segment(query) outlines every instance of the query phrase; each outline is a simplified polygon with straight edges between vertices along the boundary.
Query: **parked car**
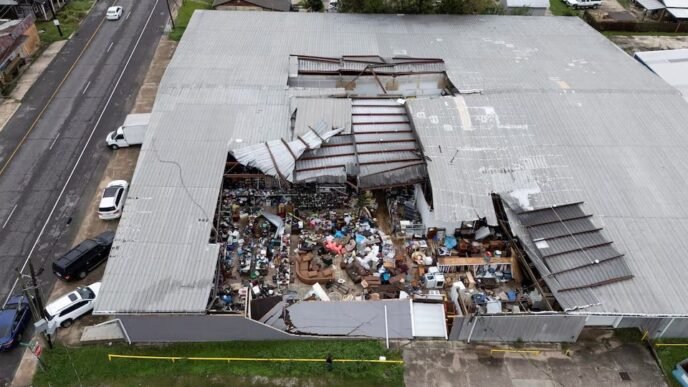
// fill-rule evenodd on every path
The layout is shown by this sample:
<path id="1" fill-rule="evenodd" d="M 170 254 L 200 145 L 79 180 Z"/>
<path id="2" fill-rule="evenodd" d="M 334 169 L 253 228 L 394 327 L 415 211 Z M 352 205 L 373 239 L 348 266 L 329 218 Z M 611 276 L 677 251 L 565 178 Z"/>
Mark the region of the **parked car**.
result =
<path id="1" fill-rule="evenodd" d="M 61 327 L 65 328 L 71 326 L 74 320 L 75 320 L 92 310 L 101 286 L 100 281 L 85 287 L 79 287 L 75 290 L 59 298 L 45 307 L 45 317 L 50 327 Z"/>
<path id="2" fill-rule="evenodd" d="M 18 295 L 10 298 L 4 308 L 0 312 L 0 351 L 6 351 L 16 346 L 21 339 L 23 331 L 26 327 L 31 317 L 28 301 L 25 296 Z"/>
<path id="3" fill-rule="evenodd" d="M 591 8 L 597 8 L 602 4 L 602 0 L 564 0 L 567 5 L 573 7 L 574 9 Z"/>
<path id="4" fill-rule="evenodd" d="M 106 231 L 91 239 L 87 239 L 82 242 L 53 262 L 53 273 L 59 278 L 66 281 L 85 278 L 88 273 L 92 271 L 107 259 L 112 245 L 115 234 L 113 231 Z"/>
<path id="5" fill-rule="evenodd" d="M 103 192 L 98 211 L 99 218 L 105 220 L 110 220 L 119 218 L 121 216 L 128 189 L 128 183 L 123 180 L 116 180 L 109 183 Z"/>
<path id="6" fill-rule="evenodd" d="M 688 358 L 687 358 L 677 364 L 672 372 L 672 374 L 678 383 L 683 387 L 688 387 Z"/>
<path id="7" fill-rule="evenodd" d="M 109 20 L 119 20 L 121 17 L 123 13 L 123 7 L 121 6 L 112 6 L 107 9 L 106 15 L 106 19 Z"/>

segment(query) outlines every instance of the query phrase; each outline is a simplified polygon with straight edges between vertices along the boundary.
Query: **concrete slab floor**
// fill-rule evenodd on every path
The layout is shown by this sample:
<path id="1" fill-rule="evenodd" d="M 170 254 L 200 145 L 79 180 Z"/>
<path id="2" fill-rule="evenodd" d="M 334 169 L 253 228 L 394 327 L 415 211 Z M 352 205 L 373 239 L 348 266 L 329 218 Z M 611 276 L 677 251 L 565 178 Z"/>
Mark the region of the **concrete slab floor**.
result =
<path id="1" fill-rule="evenodd" d="M 404 359 L 406 363 L 405 382 L 407 386 L 506 386 L 518 387 L 531 386 L 545 387 L 556 386 L 667 386 L 664 377 L 649 351 L 641 343 L 623 343 L 610 338 L 592 340 L 588 338 L 568 347 L 569 355 L 558 345 L 544 345 L 534 344 L 525 346 L 543 349 L 538 355 L 510 353 L 499 356 L 489 356 L 489 346 L 479 346 L 454 342 L 418 341 L 410 344 L 404 348 Z M 627 372 L 631 381 L 622 380 L 620 372 Z"/>

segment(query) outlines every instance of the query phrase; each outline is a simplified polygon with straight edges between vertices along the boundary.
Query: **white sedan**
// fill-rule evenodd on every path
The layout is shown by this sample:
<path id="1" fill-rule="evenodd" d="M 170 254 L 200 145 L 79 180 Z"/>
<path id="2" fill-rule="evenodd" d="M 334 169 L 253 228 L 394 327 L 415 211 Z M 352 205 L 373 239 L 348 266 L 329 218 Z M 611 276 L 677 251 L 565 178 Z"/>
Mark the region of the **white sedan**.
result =
<path id="1" fill-rule="evenodd" d="M 122 17 L 123 13 L 123 7 L 119 6 L 112 6 L 107 9 L 106 15 L 106 19 L 109 20 L 118 20 Z"/>
<path id="2" fill-rule="evenodd" d="M 100 281 L 85 287 L 80 287 L 73 291 L 59 298 L 45 307 L 45 315 L 49 326 L 55 328 L 60 327 L 67 328 L 78 318 L 92 310 L 101 286 Z"/>
<path id="3" fill-rule="evenodd" d="M 121 217 L 128 189 L 128 183 L 124 180 L 116 180 L 109 183 L 103 192 L 98 209 L 98 215 L 101 220 L 110 220 L 117 219 Z"/>

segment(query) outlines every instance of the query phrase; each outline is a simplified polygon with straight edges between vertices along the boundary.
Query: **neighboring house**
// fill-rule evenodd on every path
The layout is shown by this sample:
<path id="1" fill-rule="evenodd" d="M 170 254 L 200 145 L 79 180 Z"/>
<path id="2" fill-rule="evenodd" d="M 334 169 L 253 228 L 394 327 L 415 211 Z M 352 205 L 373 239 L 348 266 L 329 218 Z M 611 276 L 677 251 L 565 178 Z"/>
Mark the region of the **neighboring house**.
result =
<path id="1" fill-rule="evenodd" d="M 501 5 L 503 6 L 507 14 L 527 15 L 538 16 L 544 16 L 549 4 L 549 0 L 500 0 Z"/>
<path id="2" fill-rule="evenodd" d="M 40 39 L 35 24 L 35 17 L 30 14 L 22 19 L 16 20 L 0 19 L 0 86 L 3 86 L 11 81 L 18 74 L 21 67 L 32 54 L 36 51 L 40 44 Z"/>
<path id="3" fill-rule="evenodd" d="M 688 102 L 688 49 L 677 49 L 673 50 L 666 50 L 635 52 L 634 57 L 669 84 L 673 86 L 680 91 L 684 99 Z"/>
<path id="4" fill-rule="evenodd" d="M 0 14 L 7 18 L 18 19 L 22 18 L 30 14 L 41 20 L 47 21 L 53 19 L 53 12 L 57 12 L 66 4 L 68 0 L 0 0 Z"/>
<path id="5" fill-rule="evenodd" d="M 278 11 L 287 12 L 291 10 L 291 0 L 214 0 L 213 5 L 213 9 L 218 10 L 231 10 L 264 11 Z"/>

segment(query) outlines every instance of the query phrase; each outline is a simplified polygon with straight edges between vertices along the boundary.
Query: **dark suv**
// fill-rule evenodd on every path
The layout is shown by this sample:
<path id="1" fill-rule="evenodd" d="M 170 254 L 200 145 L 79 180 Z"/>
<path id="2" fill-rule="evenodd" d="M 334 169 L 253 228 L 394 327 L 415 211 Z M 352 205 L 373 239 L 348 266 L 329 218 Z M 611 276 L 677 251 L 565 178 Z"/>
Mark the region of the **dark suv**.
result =
<path id="1" fill-rule="evenodd" d="M 53 262 L 53 272 L 59 278 L 67 281 L 85 278 L 87 274 L 107 259 L 112 245 L 115 233 L 112 231 L 105 231 L 94 238 L 85 240 L 58 259 Z"/>

